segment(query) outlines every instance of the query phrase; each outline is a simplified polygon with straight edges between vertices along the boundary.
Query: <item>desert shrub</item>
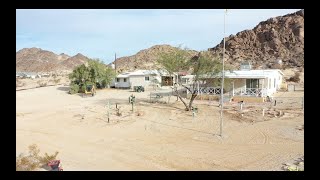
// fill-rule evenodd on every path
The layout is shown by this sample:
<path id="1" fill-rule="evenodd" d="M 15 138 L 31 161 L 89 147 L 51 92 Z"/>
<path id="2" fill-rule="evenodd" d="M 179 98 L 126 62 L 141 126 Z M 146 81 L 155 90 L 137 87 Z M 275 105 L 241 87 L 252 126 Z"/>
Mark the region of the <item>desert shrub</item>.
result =
<path id="1" fill-rule="evenodd" d="M 41 87 L 46 87 L 47 86 L 47 82 L 39 81 L 37 81 L 37 84 Z"/>
<path id="2" fill-rule="evenodd" d="M 19 80 L 17 78 L 16 81 L 16 87 L 20 87 L 20 83 L 21 84 Z"/>
<path id="3" fill-rule="evenodd" d="M 59 83 L 61 79 L 60 78 L 58 79 L 55 78 L 54 81 L 55 84 L 58 84 Z"/>
<path id="4" fill-rule="evenodd" d="M 28 146 L 29 152 L 27 155 L 21 154 L 17 157 L 16 158 L 16 171 L 30 171 L 35 170 L 40 167 L 41 167 L 49 162 L 49 161 L 54 160 L 55 160 L 59 152 L 54 152 L 56 153 L 52 155 L 48 155 L 46 152 L 44 156 L 41 156 L 39 155 L 40 151 L 36 144 L 35 144 Z"/>
<path id="5" fill-rule="evenodd" d="M 79 85 L 77 84 L 71 84 L 69 93 L 71 94 L 75 94 L 79 92 Z"/>
<path id="6" fill-rule="evenodd" d="M 26 83 L 22 82 L 18 79 L 16 79 L 16 89 L 17 87 L 21 87 L 25 86 Z"/>
<path id="7" fill-rule="evenodd" d="M 44 82 L 40 84 L 40 87 L 46 87 L 48 85 L 46 84 L 48 83 Z"/>
<path id="8" fill-rule="evenodd" d="M 51 161 L 56 159 L 57 156 L 59 152 L 57 150 L 54 154 L 50 155 L 49 156 L 46 152 L 43 157 L 39 156 L 41 157 L 38 157 L 39 162 L 41 166 L 44 165 L 45 165 Z"/>
<path id="9" fill-rule="evenodd" d="M 81 93 L 84 93 L 86 88 L 86 85 L 81 85 L 79 89 L 80 94 Z"/>
<path id="10" fill-rule="evenodd" d="M 300 81 L 300 77 L 298 76 L 300 76 L 300 72 L 295 72 L 295 75 L 289 78 L 289 81 L 295 82 L 299 82 Z"/>
<path id="11" fill-rule="evenodd" d="M 274 64 L 270 67 L 273 69 L 282 69 L 282 65 L 277 63 Z"/>
<path id="12" fill-rule="evenodd" d="M 108 87 L 107 86 L 108 82 L 106 80 L 102 80 L 101 87 L 102 88 Z"/>

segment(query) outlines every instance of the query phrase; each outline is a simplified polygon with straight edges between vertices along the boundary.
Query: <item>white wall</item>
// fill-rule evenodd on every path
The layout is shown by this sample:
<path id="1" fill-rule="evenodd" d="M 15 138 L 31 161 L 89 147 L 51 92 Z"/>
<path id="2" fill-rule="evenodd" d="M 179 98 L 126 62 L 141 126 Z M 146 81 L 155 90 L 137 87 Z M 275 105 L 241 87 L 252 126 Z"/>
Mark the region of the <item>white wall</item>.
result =
<path id="1" fill-rule="evenodd" d="M 131 85 L 131 89 L 132 88 L 135 86 L 144 86 L 142 87 L 147 86 L 145 85 L 149 82 L 145 81 L 145 77 L 144 75 L 140 75 L 138 76 L 130 76 L 129 80 Z"/>
<path id="2" fill-rule="evenodd" d="M 272 74 L 267 78 L 265 80 L 265 88 L 267 88 L 267 93 L 269 96 L 276 92 L 276 91 L 280 89 L 283 77 L 279 72 L 276 72 Z"/>
<path id="3" fill-rule="evenodd" d="M 115 84 L 115 88 L 129 88 L 130 87 L 129 78 L 126 78 L 127 79 L 125 83 L 124 80 L 125 78 L 118 78 L 119 80 L 119 82 L 117 82 L 117 78 L 116 77 Z"/>
<path id="4" fill-rule="evenodd" d="M 151 84 L 153 79 L 157 79 L 161 84 L 161 78 L 160 76 L 144 75 L 132 75 L 134 76 L 130 76 L 127 78 L 127 82 L 124 82 L 124 78 L 119 78 L 120 80 L 120 82 L 116 82 L 115 80 L 115 87 L 118 88 L 133 88 L 135 86 L 141 86 L 145 87 Z M 146 81 L 145 78 L 147 76 L 149 76 L 149 81 Z"/>

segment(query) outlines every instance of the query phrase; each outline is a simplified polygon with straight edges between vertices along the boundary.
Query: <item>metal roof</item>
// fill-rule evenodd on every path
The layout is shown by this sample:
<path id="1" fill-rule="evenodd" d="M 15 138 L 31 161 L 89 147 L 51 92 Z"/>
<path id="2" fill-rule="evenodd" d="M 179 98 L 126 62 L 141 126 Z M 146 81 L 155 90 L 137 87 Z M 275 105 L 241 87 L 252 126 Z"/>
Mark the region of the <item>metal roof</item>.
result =
<path id="1" fill-rule="evenodd" d="M 225 77 L 228 78 L 251 78 L 262 79 L 267 78 L 276 74 L 279 73 L 282 75 L 285 75 L 278 69 L 270 69 L 266 70 L 243 70 L 229 71 L 225 71 Z M 220 73 L 216 75 L 203 75 L 202 78 L 217 78 L 217 77 L 221 78 L 222 74 Z M 185 75 L 187 76 L 182 76 L 182 78 L 189 78 L 195 75 Z"/>

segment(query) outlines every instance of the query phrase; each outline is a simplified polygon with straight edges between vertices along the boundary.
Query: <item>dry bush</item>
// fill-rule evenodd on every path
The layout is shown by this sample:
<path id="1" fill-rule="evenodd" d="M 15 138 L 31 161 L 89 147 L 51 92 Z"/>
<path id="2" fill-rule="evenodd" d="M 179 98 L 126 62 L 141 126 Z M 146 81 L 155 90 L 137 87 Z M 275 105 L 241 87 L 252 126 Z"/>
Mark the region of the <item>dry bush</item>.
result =
<path id="1" fill-rule="evenodd" d="M 58 79 L 54 79 L 54 83 L 57 84 L 59 83 L 61 79 L 60 78 Z"/>
<path id="2" fill-rule="evenodd" d="M 289 81 L 295 82 L 299 82 L 300 80 L 300 72 L 295 72 L 295 75 L 289 78 Z"/>
<path id="3" fill-rule="evenodd" d="M 16 158 L 16 171 L 32 171 L 45 165 L 50 161 L 53 160 L 55 160 L 59 152 L 54 152 L 56 153 L 52 155 L 48 155 L 46 152 L 44 156 L 39 156 L 40 150 L 37 146 L 36 144 L 35 144 L 28 146 L 29 152 L 27 155 L 21 154 L 17 157 Z"/>
<path id="4" fill-rule="evenodd" d="M 270 66 L 272 67 L 270 68 L 275 69 L 282 69 L 282 65 L 277 63 L 274 64 Z"/>
<path id="5" fill-rule="evenodd" d="M 44 82 L 39 80 L 38 82 L 37 80 L 37 84 L 41 87 L 46 87 L 47 86 L 47 82 Z"/>
<path id="6" fill-rule="evenodd" d="M 304 68 L 303 67 L 299 67 L 298 70 L 300 72 L 304 72 Z"/>
<path id="7" fill-rule="evenodd" d="M 16 79 L 16 89 L 17 87 L 21 87 L 25 86 L 25 83 L 20 81 L 19 79 Z"/>
<path id="8" fill-rule="evenodd" d="M 16 80 L 16 88 L 19 87 L 20 87 L 20 82 L 17 78 Z"/>

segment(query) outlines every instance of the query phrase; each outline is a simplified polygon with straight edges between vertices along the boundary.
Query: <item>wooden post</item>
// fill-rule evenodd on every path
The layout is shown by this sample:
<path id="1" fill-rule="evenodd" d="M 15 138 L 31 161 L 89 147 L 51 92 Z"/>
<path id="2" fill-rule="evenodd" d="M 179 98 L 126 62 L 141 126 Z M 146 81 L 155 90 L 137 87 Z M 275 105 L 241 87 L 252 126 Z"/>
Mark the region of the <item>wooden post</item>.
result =
<path id="1" fill-rule="evenodd" d="M 115 54 L 115 59 L 114 63 L 115 67 L 115 74 L 117 71 L 116 58 L 116 52 Z"/>
<path id="2" fill-rule="evenodd" d="M 240 112 L 242 112 L 243 108 L 243 102 L 240 102 Z"/>
<path id="3" fill-rule="evenodd" d="M 234 94 L 234 81 L 231 83 L 233 83 L 232 96 L 233 98 Z"/>
<path id="4" fill-rule="evenodd" d="M 110 101 L 108 99 L 108 124 L 109 122 L 109 117 L 110 105 Z"/>
<path id="5" fill-rule="evenodd" d="M 263 109 L 262 111 L 262 115 L 264 118 L 265 113 L 265 109 Z"/>

